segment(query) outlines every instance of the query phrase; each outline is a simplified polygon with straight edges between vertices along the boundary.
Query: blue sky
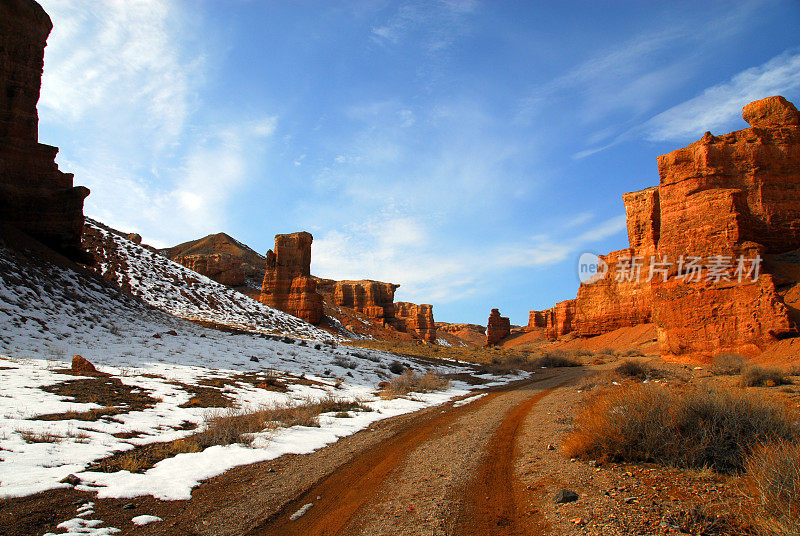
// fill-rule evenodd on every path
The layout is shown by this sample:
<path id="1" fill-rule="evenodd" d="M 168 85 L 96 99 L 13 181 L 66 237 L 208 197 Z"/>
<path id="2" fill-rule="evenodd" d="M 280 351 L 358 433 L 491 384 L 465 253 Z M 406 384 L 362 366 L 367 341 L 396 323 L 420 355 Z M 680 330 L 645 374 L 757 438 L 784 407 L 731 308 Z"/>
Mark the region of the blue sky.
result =
<path id="1" fill-rule="evenodd" d="M 264 254 L 276 234 L 308 229 L 314 236 L 312 273 L 333 278 L 369 278 L 401 283 L 396 299 L 433 304 L 436 320 L 485 323 L 490 308 L 498 307 L 517 324 L 527 323 L 527 310 L 545 308 L 577 294 L 576 258 L 584 251 L 603 253 L 628 246 L 621 193 L 658 184 L 656 157 L 700 138 L 706 130 L 722 133 L 745 127 L 740 108 L 749 101 L 778 93 L 800 105 L 800 5 L 796 1 L 700 2 L 522 2 L 437 0 L 410 2 L 97 0 L 42 0 L 55 25 L 46 50 L 40 113 L 40 141 L 60 147 L 59 166 L 92 190 L 85 213 L 121 230 L 140 232 L 151 245 L 167 246 L 223 230 Z"/>

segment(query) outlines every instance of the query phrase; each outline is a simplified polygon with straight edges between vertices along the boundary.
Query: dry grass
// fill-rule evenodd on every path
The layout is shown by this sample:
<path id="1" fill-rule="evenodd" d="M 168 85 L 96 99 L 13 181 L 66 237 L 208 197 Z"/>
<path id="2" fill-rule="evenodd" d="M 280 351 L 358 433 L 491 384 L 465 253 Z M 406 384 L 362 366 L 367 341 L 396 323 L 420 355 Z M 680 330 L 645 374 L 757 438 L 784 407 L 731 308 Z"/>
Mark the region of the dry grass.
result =
<path id="1" fill-rule="evenodd" d="M 252 434 L 283 427 L 299 426 L 318 427 L 320 413 L 333 413 L 339 418 L 350 417 L 349 412 L 360 411 L 372 411 L 369 407 L 357 401 L 327 397 L 320 400 L 311 400 L 298 404 L 280 404 L 249 410 L 229 408 L 208 414 L 201 431 L 188 437 L 174 441 L 149 444 L 127 452 L 119 453 L 93 464 L 91 470 L 106 472 L 125 470 L 133 472 L 142 472 L 152 467 L 160 461 L 184 453 L 199 452 L 210 446 L 236 444 L 249 444 L 253 438 Z"/>
<path id="2" fill-rule="evenodd" d="M 736 375 L 741 373 L 747 362 L 746 358 L 738 354 L 732 353 L 724 353 L 714 357 L 712 371 L 715 375 Z"/>
<path id="3" fill-rule="evenodd" d="M 784 372 L 777 368 L 767 367 L 753 366 L 748 368 L 743 372 L 741 382 L 742 386 L 747 387 L 761 387 L 759 386 L 771 387 L 781 385 L 791 384 L 792 382 Z"/>
<path id="4" fill-rule="evenodd" d="M 757 447 L 746 462 L 748 489 L 758 505 L 758 511 L 755 516 L 754 524 L 763 534 L 784 536 L 800 534 L 800 445 L 793 442 L 783 441 Z"/>
<path id="5" fill-rule="evenodd" d="M 384 387 L 381 391 L 381 397 L 385 399 L 391 399 L 407 395 L 413 392 L 423 393 L 432 391 L 448 389 L 450 385 L 450 381 L 432 372 L 428 372 L 423 375 L 418 375 L 410 370 L 406 370 L 403 374 L 395 378 Z"/>
<path id="6" fill-rule="evenodd" d="M 564 448 L 569 455 L 619 461 L 654 462 L 689 468 L 709 467 L 719 472 L 742 471 L 748 451 L 757 444 L 777 439 L 789 440 L 797 437 L 795 417 L 787 408 L 757 394 L 723 389 L 666 387 L 657 385 L 635 385 L 627 388 L 619 389 L 597 395 L 576 420 L 576 428 L 565 440 Z"/>
<path id="7" fill-rule="evenodd" d="M 548 352 L 537 358 L 532 361 L 533 366 L 537 368 L 548 368 L 571 367 L 581 366 L 581 362 L 577 360 L 577 355 L 572 353 L 556 350 L 557 351 Z"/>
<path id="8" fill-rule="evenodd" d="M 57 443 L 63 440 L 63 437 L 49 432 L 36 432 L 28 430 L 18 430 L 23 440 L 28 443 Z"/>
<path id="9" fill-rule="evenodd" d="M 662 378 L 666 374 L 660 369 L 656 368 L 641 360 L 631 360 L 629 359 L 624 361 L 614 369 L 615 373 L 621 377 L 645 381 L 643 380 Z"/>

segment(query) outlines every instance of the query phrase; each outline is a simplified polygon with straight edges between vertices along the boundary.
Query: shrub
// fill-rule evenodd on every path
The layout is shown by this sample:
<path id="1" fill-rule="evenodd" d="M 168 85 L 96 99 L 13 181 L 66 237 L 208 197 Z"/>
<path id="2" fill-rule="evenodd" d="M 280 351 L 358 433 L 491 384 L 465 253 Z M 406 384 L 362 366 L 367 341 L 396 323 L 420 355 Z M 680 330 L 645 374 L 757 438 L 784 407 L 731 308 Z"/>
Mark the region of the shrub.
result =
<path id="1" fill-rule="evenodd" d="M 621 376 L 634 379 L 644 380 L 663 377 L 663 372 L 651 366 L 644 361 L 636 360 L 626 360 L 615 368 L 615 372 Z"/>
<path id="2" fill-rule="evenodd" d="M 546 353 L 542 356 L 533 360 L 533 365 L 538 368 L 543 368 L 574 367 L 581 366 L 581 363 L 563 351 L 555 351 L 553 352 Z"/>
<path id="3" fill-rule="evenodd" d="M 407 395 L 413 392 L 423 393 L 433 391 L 447 389 L 450 385 L 450 381 L 432 372 L 428 372 L 424 375 L 420 376 L 410 370 L 406 370 L 403 374 L 393 379 L 381 392 L 382 398 L 391 399 Z"/>
<path id="4" fill-rule="evenodd" d="M 748 486 L 750 493 L 756 500 L 758 507 L 754 523 L 764 534 L 785 535 L 793 535 L 800 534 L 800 445 L 790 442 L 782 441 L 757 447 L 747 460 Z"/>
<path id="5" fill-rule="evenodd" d="M 357 368 L 358 364 L 355 360 L 348 358 L 344 356 L 337 356 L 332 360 L 332 364 L 339 366 L 343 368 L 353 370 Z"/>
<path id="6" fill-rule="evenodd" d="M 765 386 L 769 387 L 793 383 L 781 369 L 753 366 L 746 369 L 742 376 L 741 382 L 742 386 L 747 387 Z"/>
<path id="7" fill-rule="evenodd" d="M 738 354 L 732 353 L 724 353 L 715 357 L 713 361 L 713 366 L 712 370 L 714 374 L 721 375 L 733 375 L 740 374 L 746 363 L 746 358 Z"/>
<path id="8" fill-rule="evenodd" d="M 583 456 L 618 461 L 658 462 L 681 467 L 703 468 L 708 467 L 720 472 L 732 472 L 743 470 L 746 455 L 752 446 L 770 440 L 795 438 L 797 431 L 793 417 L 786 408 L 756 394 L 729 390 L 704 388 L 671 388 L 655 385 L 636 385 L 628 388 L 611 391 L 597 397 L 578 417 L 575 430 L 565 439 L 565 449 L 570 456 Z"/>
<path id="9" fill-rule="evenodd" d="M 621 356 L 628 357 L 644 357 L 645 354 L 640 350 L 636 349 L 630 349 L 620 354 Z"/>
<path id="10" fill-rule="evenodd" d="M 402 374 L 406 369 L 406 368 L 403 364 L 398 361 L 393 361 L 389 366 L 389 370 L 394 374 Z"/>

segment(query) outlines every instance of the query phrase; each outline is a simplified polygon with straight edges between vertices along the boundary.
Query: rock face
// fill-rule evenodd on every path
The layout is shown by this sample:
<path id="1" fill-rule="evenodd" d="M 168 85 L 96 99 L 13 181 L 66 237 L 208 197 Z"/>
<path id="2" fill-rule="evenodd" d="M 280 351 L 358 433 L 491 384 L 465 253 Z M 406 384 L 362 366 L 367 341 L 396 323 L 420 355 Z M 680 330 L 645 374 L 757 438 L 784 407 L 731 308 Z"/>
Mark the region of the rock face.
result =
<path id="1" fill-rule="evenodd" d="M 413 332 L 417 334 L 423 341 L 431 343 L 436 340 L 436 327 L 433 316 L 433 306 L 429 304 L 415 304 L 408 302 L 396 302 L 394 305 L 394 319 L 390 324 L 399 331 L 408 333 Z"/>
<path id="2" fill-rule="evenodd" d="M 488 319 L 486 331 L 486 345 L 488 346 L 496 344 L 504 338 L 509 336 L 511 328 L 509 318 L 500 316 L 499 309 L 492 309 Z"/>
<path id="3" fill-rule="evenodd" d="M 216 233 L 200 239 L 188 242 L 159 251 L 164 255 L 172 260 L 220 283 L 234 288 L 252 297 L 258 298 L 265 273 L 265 257 L 225 233 Z"/>
<path id="4" fill-rule="evenodd" d="M 553 338 L 572 332 L 581 336 L 593 336 L 627 326 L 651 322 L 656 325 L 661 352 L 674 355 L 694 354 L 707 355 L 728 351 L 756 354 L 772 341 L 798 334 L 794 289 L 800 278 L 800 258 L 790 253 L 800 248 L 800 115 L 795 107 L 782 97 L 770 97 L 745 105 L 742 115 L 752 127 L 718 137 L 706 132 L 701 140 L 658 158 L 660 186 L 624 195 L 630 247 L 601 257 L 609 265 L 606 275 L 595 282 L 583 283 L 572 306 L 565 302 L 548 311 L 531 311 L 529 328 L 545 328 L 548 337 Z M 693 281 L 685 269 L 678 271 L 681 255 L 686 263 L 694 256 L 700 269 Z M 736 271 L 742 258 L 745 270 L 753 269 L 752 259 L 763 258 L 757 276 L 751 272 L 740 281 Z M 640 274 L 636 279 L 630 259 L 638 259 Z"/>
<path id="5" fill-rule="evenodd" d="M 40 5 L 32 0 L 4 0 L 0 5 L 0 120 L 0 223 L 10 224 L 74 260 L 89 262 L 90 258 L 79 249 L 83 222 L 83 201 L 90 191 L 84 187 L 73 187 L 73 175 L 60 172 L 55 162 L 58 148 L 38 143 L 38 116 L 36 107 L 40 92 L 44 50 L 52 25 L 50 19 Z"/>
<path id="6" fill-rule="evenodd" d="M 267 251 L 266 260 L 266 271 L 259 300 L 268 305 L 314 324 L 318 324 L 323 318 L 323 298 L 316 290 L 316 281 L 310 276 L 311 246 L 314 237 L 308 232 L 275 235 L 275 249 Z"/>
<path id="7" fill-rule="evenodd" d="M 395 316 L 394 293 L 400 285 L 391 283 L 369 280 L 350 281 L 352 280 L 337 281 L 328 279 L 317 279 L 317 287 L 320 292 L 329 294 L 336 305 L 350 308 L 369 317 L 373 320 L 383 325 L 388 325 Z"/>
<path id="8" fill-rule="evenodd" d="M 220 254 L 197 254 L 195 255 L 184 255 L 173 260 L 186 267 L 210 278 L 222 284 L 233 287 L 245 285 L 246 275 L 240 261 L 230 255 Z"/>

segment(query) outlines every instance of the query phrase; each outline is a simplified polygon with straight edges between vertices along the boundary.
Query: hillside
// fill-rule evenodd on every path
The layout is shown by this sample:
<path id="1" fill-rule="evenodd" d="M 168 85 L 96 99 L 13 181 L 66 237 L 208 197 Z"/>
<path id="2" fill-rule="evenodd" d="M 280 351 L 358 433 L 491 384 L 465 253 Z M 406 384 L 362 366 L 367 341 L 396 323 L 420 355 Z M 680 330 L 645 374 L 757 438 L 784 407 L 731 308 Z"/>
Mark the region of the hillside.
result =
<path id="1" fill-rule="evenodd" d="M 102 224 L 87 218 L 83 241 L 84 247 L 99 260 L 95 270 L 106 280 L 114 283 L 151 305 L 168 313 L 189 320 L 262 333 L 280 334 L 322 340 L 334 340 L 332 335 L 297 318 L 267 306 L 128 240 Z"/>
<path id="2" fill-rule="evenodd" d="M 233 467 L 294 452 L 309 452 L 363 428 L 375 420 L 413 410 L 466 393 L 470 387 L 456 380 L 447 391 L 403 399 L 383 400 L 375 393 L 378 384 L 394 377 L 388 366 L 401 358 L 401 367 L 447 375 L 472 371 L 471 367 L 403 358 L 385 352 L 337 347 L 329 334 L 271 310 L 191 272 L 89 223 L 95 234 L 116 245 L 116 256 L 99 265 L 103 274 L 115 274 L 131 287 L 130 295 L 31 241 L 0 240 L 0 375 L 5 390 L 0 401 L 1 497 L 26 495 L 48 489 L 69 487 L 60 481 L 72 472 L 92 489 L 103 487 L 102 496 L 131 496 L 149 494 L 168 499 L 186 498 L 197 482 Z M 336 397 L 334 406 L 357 401 L 366 408 L 365 413 L 320 416 L 318 426 L 263 431 L 250 445 L 232 444 L 184 453 L 173 463 L 169 454 L 157 467 L 133 475 L 127 471 L 87 472 L 91 462 L 155 442 L 174 441 L 197 433 L 196 429 L 209 418 L 209 411 L 280 404 L 300 405 Z M 242 324 L 254 331 L 278 330 L 321 339 L 325 343 L 256 333 L 217 331 L 171 315 L 156 306 L 187 316 Z M 70 370 L 66 362 L 79 354 L 98 367 L 100 373 Z M 234 312 L 220 315 L 202 305 L 213 301 Z M 258 324 L 257 313 L 265 318 Z"/>

